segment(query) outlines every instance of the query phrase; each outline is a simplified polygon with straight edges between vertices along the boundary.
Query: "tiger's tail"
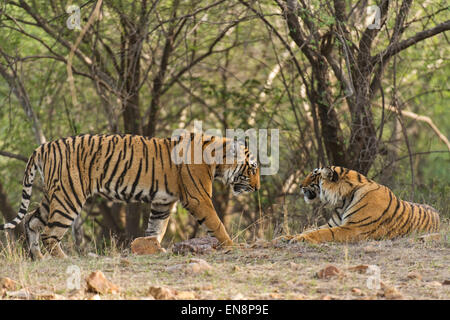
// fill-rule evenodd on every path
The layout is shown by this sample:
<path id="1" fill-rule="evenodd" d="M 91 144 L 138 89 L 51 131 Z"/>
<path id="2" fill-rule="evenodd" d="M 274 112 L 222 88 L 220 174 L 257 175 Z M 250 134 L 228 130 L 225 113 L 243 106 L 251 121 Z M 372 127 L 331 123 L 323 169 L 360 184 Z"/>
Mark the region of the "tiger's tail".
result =
<path id="1" fill-rule="evenodd" d="M 37 163 L 36 158 L 37 152 L 35 151 L 29 159 L 27 165 L 24 176 L 23 183 L 22 198 L 20 207 L 17 215 L 11 222 L 0 225 L 0 230 L 10 229 L 14 229 L 22 220 L 26 214 L 28 209 L 31 197 L 32 189 L 33 182 L 35 177 L 37 167 Z"/>

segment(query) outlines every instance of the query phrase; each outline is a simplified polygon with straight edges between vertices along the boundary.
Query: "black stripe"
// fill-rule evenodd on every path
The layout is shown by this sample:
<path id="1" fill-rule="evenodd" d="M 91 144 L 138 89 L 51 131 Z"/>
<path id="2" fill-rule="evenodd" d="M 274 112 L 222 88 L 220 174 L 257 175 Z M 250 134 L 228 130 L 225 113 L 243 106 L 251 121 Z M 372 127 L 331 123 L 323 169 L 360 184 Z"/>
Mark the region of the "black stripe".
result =
<path id="1" fill-rule="evenodd" d="M 69 228 L 71 225 L 70 224 L 68 225 L 61 223 L 57 221 L 53 222 L 49 222 L 47 225 L 48 228 L 52 228 L 56 227 L 63 228 Z"/>
<path id="2" fill-rule="evenodd" d="M 168 156 L 168 160 L 170 168 L 171 169 L 172 169 L 171 152 L 170 148 L 170 144 L 168 140 L 169 139 L 164 139 L 164 144 L 165 144 Z"/>
<path id="3" fill-rule="evenodd" d="M 370 225 L 379 221 L 390 208 L 392 203 L 392 194 L 393 193 L 389 192 L 389 197 L 390 199 L 387 207 L 380 216 L 379 218 L 372 221 L 368 223 L 359 226 L 361 227 Z M 369 232 L 371 232 L 370 230 Z"/>
<path id="4" fill-rule="evenodd" d="M 53 218 L 54 214 L 58 214 L 67 219 L 71 221 L 74 221 L 75 218 L 71 216 L 60 210 L 54 210 L 53 212 L 53 216 L 52 216 Z"/>
<path id="5" fill-rule="evenodd" d="M 134 193 L 139 182 L 141 174 L 142 166 L 142 159 L 140 159 L 139 164 L 139 166 L 137 174 L 135 179 L 132 185 L 131 191 L 130 192 L 130 197 L 133 196 Z"/>
<path id="6" fill-rule="evenodd" d="M 360 210 L 367 206 L 369 204 L 367 203 L 363 205 L 357 209 L 347 215 L 343 216 L 343 220 L 344 220 L 350 217 L 356 213 Z"/>
<path id="7" fill-rule="evenodd" d="M 115 160 L 116 162 L 112 171 L 109 177 L 106 182 L 106 183 L 103 184 L 106 190 L 110 191 L 110 185 L 115 177 L 116 171 L 117 173 L 118 168 L 121 163 L 120 159 L 122 154 L 122 149 L 118 154 L 117 159 Z M 105 173 L 104 178 L 106 178 L 106 170 L 105 168 Z M 126 170 L 126 167 L 123 169 Z M 113 156 L 112 154 L 111 158 Z"/>

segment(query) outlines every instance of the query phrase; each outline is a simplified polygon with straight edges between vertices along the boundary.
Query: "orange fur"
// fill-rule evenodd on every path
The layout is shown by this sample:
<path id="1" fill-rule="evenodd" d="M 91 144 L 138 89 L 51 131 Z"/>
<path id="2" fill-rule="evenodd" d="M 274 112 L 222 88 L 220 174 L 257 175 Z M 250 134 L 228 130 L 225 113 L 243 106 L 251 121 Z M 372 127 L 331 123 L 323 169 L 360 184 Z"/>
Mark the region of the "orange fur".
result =
<path id="1" fill-rule="evenodd" d="M 316 243 L 329 241 L 344 242 L 351 242 L 368 239 L 390 239 L 406 235 L 414 231 L 419 232 L 435 232 L 439 230 L 439 214 L 435 209 L 427 205 L 417 204 L 402 200 L 395 196 L 390 189 L 367 178 L 358 172 L 341 167 L 333 166 L 315 170 L 306 177 L 301 186 L 305 195 L 310 187 L 316 193 L 318 184 L 320 191 L 320 200 L 333 209 L 333 214 L 327 225 L 315 230 L 306 232 L 297 236 L 289 238 L 295 241 L 305 241 Z"/>
<path id="2" fill-rule="evenodd" d="M 42 257 L 39 247 L 39 236 L 42 229 L 42 241 L 50 254 L 61 257 L 65 256 L 60 247 L 60 241 L 89 197 L 98 194 L 110 200 L 128 202 L 151 202 L 151 213 L 146 236 L 156 236 L 160 242 L 166 230 L 171 209 L 179 199 L 200 224 L 204 224 L 218 239 L 224 245 L 232 245 L 232 241 L 217 214 L 212 203 L 212 183 L 215 178 L 222 180 L 226 184 L 231 185 L 234 193 L 257 191 L 260 185 L 259 172 L 256 162 L 245 147 L 227 139 L 194 134 L 183 136 L 178 139 L 162 139 L 133 135 L 87 135 L 65 138 L 43 144 L 35 150 L 29 160 L 25 174 L 22 201 L 18 216 L 11 222 L 0 226 L 0 230 L 14 227 L 25 217 L 25 226 L 27 238 L 32 256 L 36 258 Z M 223 150 L 223 156 L 232 151 L 237 154 L 240 147 L 246 156 L 242 163 L 221 163 L 218 158 L 206 163 L 202 157 L 200 162 L 190 164 L 174 162 L 171 155 L 172 150 L 186 141 L 191 140 L 187 145 L 193 158 L 197 147 L 201 151 L 215 146 L 217 150 Z M 33 182 L 36 170 L 40 171 L 44 181 L 44 196 L 40 206 L 25 216 L 28 207 Z"/>

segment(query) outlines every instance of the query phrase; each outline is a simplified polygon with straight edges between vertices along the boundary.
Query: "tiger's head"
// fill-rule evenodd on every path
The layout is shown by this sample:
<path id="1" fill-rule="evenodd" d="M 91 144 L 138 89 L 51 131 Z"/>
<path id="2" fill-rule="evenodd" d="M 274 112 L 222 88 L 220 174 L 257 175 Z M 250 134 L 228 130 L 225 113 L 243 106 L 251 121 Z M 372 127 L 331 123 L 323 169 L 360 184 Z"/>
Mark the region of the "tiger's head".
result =
<path id="1" fill-rule="evenodd" d="M 231 185 L 232 189 L 233 195 L 237 195 L 244 192 L 253 192 L 259 190 L 260 186 L 260 171 L 256 157 L 252 154 L 245 144 L 234 141 L 230 143 L 228 141 L 226 149 L 227 159 L 216 172 L 216 177 L 223 181 L 226 185 Z M 230 163 L 229 159 L 232 159 Z"/>
<path id="2" fill-rule="evenodd" d="M 310 172 L 307 176 L 301 183 L 300 188 L 302 193 L 304 197 L 305 202 L 311 204 L 317 202 L 319 199 L 320 192 L 320 188 L 319 184 L 320 176 L 319 168 L 317 168 Z"/>
<path id="3" fill-rule="evenodd" d="M 322 201 L 335 205 L 341 202 L 342 200 L 350 195 L 356 186 L 365 184 L 368 180 L 368 179 L 356 171 L 337 166 L 329 166 L 320 169 L 320 197 Z"/>

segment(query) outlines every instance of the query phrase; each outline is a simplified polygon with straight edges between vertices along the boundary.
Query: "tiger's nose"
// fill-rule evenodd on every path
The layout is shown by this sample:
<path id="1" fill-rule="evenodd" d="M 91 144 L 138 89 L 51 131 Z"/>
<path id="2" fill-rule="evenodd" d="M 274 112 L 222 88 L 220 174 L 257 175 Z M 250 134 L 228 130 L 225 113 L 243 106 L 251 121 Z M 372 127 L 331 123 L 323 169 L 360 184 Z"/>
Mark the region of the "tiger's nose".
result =
<path id="1" fill-rule="evenodd" d="M 316 197 L 316 193 L 310 190 L 303 190 L 304 193 L 306 197 L 310 200 L 314 199 Z"/>

